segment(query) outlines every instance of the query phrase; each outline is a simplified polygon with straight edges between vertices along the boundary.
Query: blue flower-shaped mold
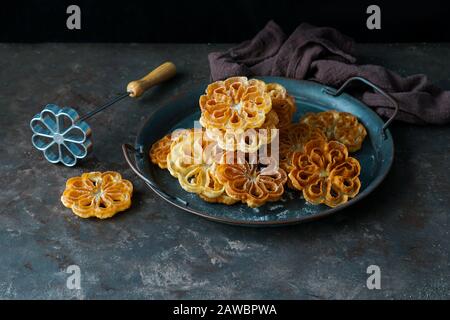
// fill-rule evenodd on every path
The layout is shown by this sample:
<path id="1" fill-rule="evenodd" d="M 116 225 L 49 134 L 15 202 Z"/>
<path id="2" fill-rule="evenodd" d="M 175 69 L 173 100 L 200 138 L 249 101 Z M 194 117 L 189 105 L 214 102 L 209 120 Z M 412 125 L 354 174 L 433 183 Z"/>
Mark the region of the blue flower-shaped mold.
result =
<path id="1" fill-rule="evenodd" d="M 38 114 L 36 114 L 30 122 L 30 126 L 33 132 L 32 143 L 36 149 L 43 151 L 44 156 L 49 162 L 54 163 L 60 162 L 67 166 L 74 166 L 77 162 L 77 160 L 86 157 L 92 147 L 92 143 L 90 138 L 91 134 L 91 130 L 87 123 L 83 121 L 77 121 L 80 117 L 74 109 L 66 107 L 61 108 L 53 104 L 49 104 Z"/>

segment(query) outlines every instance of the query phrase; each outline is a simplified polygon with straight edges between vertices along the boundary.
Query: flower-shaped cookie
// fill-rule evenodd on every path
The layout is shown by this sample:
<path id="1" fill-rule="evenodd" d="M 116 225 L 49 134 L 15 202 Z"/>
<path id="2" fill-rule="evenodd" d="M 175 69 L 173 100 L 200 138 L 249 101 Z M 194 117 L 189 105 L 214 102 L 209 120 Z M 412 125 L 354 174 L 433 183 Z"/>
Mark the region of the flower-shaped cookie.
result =
<path id="1" fill-rule="evenodd" d="M 204 95 L 200 97 L 199 102 L 201 113 L 200 124 L 207 129 L 222 129 L 243 130 L 261 127 L 265 121 L 266 115 L 271 109 L 271 97 L 265 92 L 266 86 L 264 82 L 256 79 L 248 79 L 245 77 L 234 77 L 221 81 L 217 81 L 209 85 L 206 90 Z"/>
<path id="2" fill-rule="evenodd" d="M 278 133 L 277 125 L 279 121 L 276 111 L 271 110 L 266 116 L 266 120 L 260 128 L 256 129 L 249 129 L 245 130 L 239 129 L 231 129 L 225 130 L 214 128 L 210 129 L 206 129 L 206 133 L 209 139 L 216 141 L 219 147 L 227 151 L 240 151 L 246 153 L 252 153 L 257 151 L 262 146 L 271 143 Z"/>
<path id="3" fill-rule="evenodd" d="M 252 164 L 247 160 L 242 163 L 237 162 L 233 163 L 222 163 L 217 166 L 216 173 L 218 179 L 225 187 L 226 194 L 234 199 L 239 200 L 251 207 L 258 207 L 269 201 L 275 201 L 279 200 L 284 192 L 284 185 L 287 180 L 287 176 L 284 170 L 276 166 L 269 169 L 270 166 L 262 168 L 260 164 Z"/>
<path id="4" fill-rule="evenodd" d="M 66 183 L 66 188 L 61 198 L 62 203 L 67 207 L 72 209 L 75 214 L 83 218 L 96 217 L 102 219 L 109 218 L 113 216 L 118 212 L 126 210 L 130 207 L 133 187 L 130 181 L 123 179 L 119 173 L 111 171 L 103 172 L 96 172 L 84 173 L 80 176 L 70 178 Z"/>
<path id="5" fill-rule="evenodd" d="M 71 108 L 61 108 L 53 104 L 49 104 L 38 114 L 34 116 L 30 122 L 30 126 L 33 132 L 32 143 L 36 149 L 43 151 L 44 156 L 49 162 L 54 163 L 60 162 L 67 166 L 74 166 L 79 158 L 84 158 L 92 147 L 90 138 L 91 130 L 85 121 L 78 122 L 79 116 L 77 112 Z"/>
<path id="6" fill-rule="evenodd" d="M 366 130 L 354 115 L 346 112 L 339 112 L 335 110 L 330 110 L 330 111 L 315 113 L 306 113 L 300 120 L 301 123 L 306 123 L 314 127 L 321 129 L 327 137 L 328 140 L 336 140 L 346 145 L 346 146 L 350 152 L 354 152 L 360 149 L 363 142 L 367 134 Z"/>
<path id="7" fill-rule="evenodd" d="M 360 170 L 360 164 L 356 159 L 348 156 L 348 151 L 344 144 L 336 141 L 327 142 L 322 139 L 317 139 L 309 141 L 305 146 L 303 153 L 294 153 L 292 160 L 292 169 L 289 174 L 289 178 L 295 188 L 302 191 L 304 197 L 309 203 L 316 204 L 323 203 L 331 207 L 335 207 L 346 202 L 357 195 L 360 189 L 361 185 L 359 178 Z"/>
<path id="8" fill-rule="evenodd" d="M 275 83 L 270 83 L 266 85 L 266 92 L 270 95 L 272 102 L 272 109 L 276 112 L 279 119 L 278 128 L 284 128 L 288 126 L 292 121 L 293 116 L 296 111 L 295 99 L 289 95 L 284 87 L 279 84 Z"/>
<path id="9" fill-rule="evenodd" d="M 179 182 L 182 188 L 189 192 L 198 194 L 204 200 L 210 202 L 217 202 L 227 204 L 232 204 L 237 201 L 228 197 L 224 191 L 224 187 L 217 179 L 215 174 L 216 162 L 219 161 L 223 153 L 216 143 L 207 138 L 203 130 L 197 129 L 179 137 L 171 146 L 171 150 L 167 157 L 167 166 L 169 171 Z"/>
<path id="10" fill-rule="evenodd" d="M 179 129 L 165 136 L 153 144 L 149 152 L 150 160 L 151 158 L 152 163 L 156 164 L 162 169 L 167 169 L 167 156 L 170 151 L 170 147 L 173 141 L 177 139 L 180 135 L 188 133 L 191 130 Z"/>
<path id="11" fill-rule="evenodd" d="M 287 172 L 291 171 L 291 163 L 292 157 L 294 153 L 299 153 L 303 152 L 305 144 L 311 140 L 316 139 L 322 139 L 326 140 L 325 136 L 320 129 L 312 127 L 304 123 L 293 123 L 280 130 L 279 145 L 279 154 L 280 166 Z"/>

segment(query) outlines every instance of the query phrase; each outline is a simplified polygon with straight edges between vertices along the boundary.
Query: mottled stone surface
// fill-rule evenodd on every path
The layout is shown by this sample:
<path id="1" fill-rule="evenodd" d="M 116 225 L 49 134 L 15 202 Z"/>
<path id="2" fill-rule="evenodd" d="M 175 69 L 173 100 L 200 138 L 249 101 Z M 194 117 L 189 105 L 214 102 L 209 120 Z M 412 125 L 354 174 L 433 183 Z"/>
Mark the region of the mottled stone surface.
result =
<path id="1" fill-rule="evenodd" d="M 450 208 L 450 126 L 422 127 L 397 123 L 391 127 L 396 147 L 393 168 L 384 183 L 364 201 L 328 219 L 291 227 L 262 229 L 241 228 L 210 222 L 177 209 L 159 199 L 127 168 L 119 146 L 125 142 L 133 142 L 141 124 L 154 110 L 180 92 L 208 79 L 207 53 L 227 45 L 61 44 L 0 44 L 0 173 L 2 189 L 0 195 L 0 298 L 78 299 L 101 298 L 185 298 L 203 299 L 207 298 L 370 299 L 450 298 L 449 255 L 450 241 L 448 219 Z M 71 168 L 46 163 L 41 153 L 31 147 L 29 121 L 46 103 L 73 106 L 83 113 L 124 89 L 125 84 L 168 58 L 176 63 L 180 73 L 176 79 L 147 93 L 142 99 L 125 101 L 90 120 L 94 135 L 94 153 L 77 167 Z M 92 170 L 118 170 L 135 184 L 135 191 L 132 209 L 106 221 L 82 220 L 63 207 L 59 199 L 67 178 Z M 361 62 L 383 64 L 403 74 L 426 73 L 439 85 L 450 88 L 450 45 L 422 45 L 360 45 Z M 366 285 L 366 268 L 373 263 L 381 267 L 382 274 L 382 290 L 367 290 Z M 81 290 L 67 290 L 65 269 L 73 263 L 81 267 Z"/>

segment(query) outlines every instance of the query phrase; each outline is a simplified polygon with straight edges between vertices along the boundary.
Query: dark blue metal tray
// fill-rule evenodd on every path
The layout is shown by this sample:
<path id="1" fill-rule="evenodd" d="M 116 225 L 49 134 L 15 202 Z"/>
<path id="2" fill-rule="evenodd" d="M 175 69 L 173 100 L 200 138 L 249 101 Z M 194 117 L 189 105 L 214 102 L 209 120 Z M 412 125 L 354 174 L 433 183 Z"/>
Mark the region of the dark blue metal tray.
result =
<path id="1" fill-rule="evenodd" d="M 195 194 L 189 193 L 183 190 L 167 170 L 163 170 L 149 161 L 148 152 L 152 144 L 166 134 L 177 128 L 192 128 L 195 120 L 199 120 L 200 114 L 198 103 L 199 96 L 204 92 L 207 84 L 197 89 L 180 96 L 170 103 L 161 107 L 145 122 L 136 139 L 134 147 L 126 144 L 122 146 L 125 158 L 130 166 L 137 175 L 141 177 L 152 190 L 168 202 L 184 210 L 211 220 L 224 223 L 248 226 L 278 226 L 303 222 L 324 217 L 343 209 L 362 199 L 375 189 L 387 175 L 393 161 L 394 151 L 393 139 L 387 127 L 395 116 L 398 106 L 393 99 L 373 84 L 362 78 L 351 78 L 337 90 L 313 82 L 274 77 L 259 77 L 266 82 L 276 82 L 284 86 L 291 95 L 295 97 L 297 110 L 293 121 L 297 121 L 305 112 L 316 112 L 332 109 L 349 112 L 358 117 L 367 130 L 368 134 L 360 151 L 351 154 L 361 162 L 361 189 L 358 195 L 346 203 L 335 208 L 330 208 L 324 205 L 310 205 L 301 198 L 299 192 L 288 188 L 280 201 L 268 203 L 256 209 L 249 208 L 244 204 L 227 205 L 206 203 Z M 362 81 L 391 101 L 394 111 L 393 116 L 385 123 L 377 114 L 364 104 L 347 94 L 343 93 L 348 84 L 354 81 Z M 135 153 L 134 165 L 129 155 L 130 151 Z"/>

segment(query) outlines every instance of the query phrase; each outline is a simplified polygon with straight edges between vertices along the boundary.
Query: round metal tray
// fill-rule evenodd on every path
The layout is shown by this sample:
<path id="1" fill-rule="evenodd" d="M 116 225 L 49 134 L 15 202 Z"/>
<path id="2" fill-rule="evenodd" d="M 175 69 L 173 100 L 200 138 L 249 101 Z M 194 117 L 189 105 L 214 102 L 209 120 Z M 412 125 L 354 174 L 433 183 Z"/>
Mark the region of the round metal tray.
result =
<path id="1" fill-rule="evenodd" d="M 362 185 L 358 195 L 346 203 L 334 208 L 330 208 L 324 205 L 310 205 L 301 197 L 301 192 L 287 188 L 281 200 L 276 202 L 270 202 L 256 209 L 250 208 L 243 204 L 228 205 L 207 203 L 194 194 L 184 191 L 167 170 L 163 170 L 149 161 L 148 152 L 152 144 L 166 134 L 177 128 L 191 128 L 200 116 L 198 101 L 207 84 L 178 97 L 173 101 L 159 108 L 143 125 L 136 139 L 134 147 L 127 144 L 122 146 L 125 158 L 134 172 L 140 176 L 153 191 L 170 203 L 184 210 L 214 221 L 231 224 L 249 226 L 276 226 L 303 222 L 324 217 L 343 209 L 362 199 L 375 189 L 387 175 L 393 161 L 394 151 L 393 140 L 387 126 L 394 118 L 398 107 L 395 101 L 373 84 L 362 78 L 351 78 L 338 90 L 312 82 L 275 77 L 258 77 L 267 83 L 276 82 L 284 86 L 290 94 L 295 97 L 297 108 L 294 121 L 298 120 L 301 115 L 307 112 L 316 112 L 332 109 L 349 112 L 358 117 L 367 130 L 368 134 L 360 151 L 351 154 L 361 162 L 361 173 L 360 177 Z M 359 101 L 343 92 L 347 85 L 353 81 L 362 81 L 391 101 L 394 111 L 393 116 L 386 123 L 371 109 Z M 129 155 L 130 151 L 135 152 L 134 165 Z"/>

